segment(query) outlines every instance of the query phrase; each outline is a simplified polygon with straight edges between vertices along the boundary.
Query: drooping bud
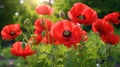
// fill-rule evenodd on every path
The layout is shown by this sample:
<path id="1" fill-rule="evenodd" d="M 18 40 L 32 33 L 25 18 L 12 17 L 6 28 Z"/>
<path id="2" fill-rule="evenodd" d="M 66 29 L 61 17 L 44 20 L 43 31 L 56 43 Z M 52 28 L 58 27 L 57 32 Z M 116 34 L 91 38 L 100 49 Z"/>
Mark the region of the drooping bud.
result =
<path id="1" fill-rule="evenodd" d="M 22 47 L 24 50 L 26 43 L 25 42 L 22 42 Z"/>
<path id="2" fill-rule="evenodd" d="M 40 21 L 42 26 L 45 26 L 45 23 L 43 19 L 42 21 Z"/>
<path id="3" fill-rule="evenodd" d="M 64 11 L 60 10 L 59 13 L 59 17 L 61 18 L 65 18 L 65 14 Z"/>
<path id="4" fill-rule="evenodd" d="M 27 17 L 24 21 L 24 25 L 29 25 L 30 23 L 29 17 L 28 19 Z"/>
<path id="5" fill-rule="evenodd" d="M 44 31 L 40 34 L 43 36 L 46 36 L 46 31 Z"/>

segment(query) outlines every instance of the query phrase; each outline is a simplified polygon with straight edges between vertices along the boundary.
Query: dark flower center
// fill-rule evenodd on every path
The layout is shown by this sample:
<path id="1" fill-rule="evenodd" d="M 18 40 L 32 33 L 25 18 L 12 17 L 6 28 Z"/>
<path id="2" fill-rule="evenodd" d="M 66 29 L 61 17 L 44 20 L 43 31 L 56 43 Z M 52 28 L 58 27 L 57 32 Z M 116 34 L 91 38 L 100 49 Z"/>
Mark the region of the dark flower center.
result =
<path id="1" fill-rule="evenodd" d="M 71 32 L 69 30 L 65 30 L 63 33 L 63 36 L 66 37 L 71 37 Z"/>
<path id="2" fill-rule="evenodd" d="M 16 35 L 15 34 L 15 32 L 13 31 L 9 34 L 12 36 Z"/>
<path id="3" fill-rule="evenodd" d="M 78 18 L 83 20 L 87 18 L 83 15 L 79 15 L 81 16 L 78 16 Z"/>
<path id="4" fill-rule="evenodd" d="M 119 15 L 118 20 L 120 20 L 120 16 Z"/>

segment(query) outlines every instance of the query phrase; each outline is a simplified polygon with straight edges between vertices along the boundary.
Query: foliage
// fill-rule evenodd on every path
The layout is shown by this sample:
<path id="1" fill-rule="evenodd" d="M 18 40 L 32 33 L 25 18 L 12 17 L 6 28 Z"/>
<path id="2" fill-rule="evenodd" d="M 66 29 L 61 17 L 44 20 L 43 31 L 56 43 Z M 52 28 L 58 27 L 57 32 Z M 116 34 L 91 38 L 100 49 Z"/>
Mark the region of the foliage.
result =
<path id="1" fill-rule="evenodd" d="M 97 35 L 90 30 L 89 35 L 90 36 L 87 42 L 82 44 L 78 44 L 78 49 L 74 50 L 74 48 L 73 47 L 68 49 L 68 48 L 62 45 L 47 45 L 43 44 L 37 45 L 39 47 L 33 46 L 31 47 L 37 51 L 37 54 L 34 55 L 27 58 L 27 59 L 24 63 L 22 58 L 18 58 L 18 60 L 15 60 L 15 66 L 22 67 L 24 66 L 25 67 L 24 64 L 27 66 L 32 67 L 40 67 L 38 66 L 45 67 L 83 67 L 96 67 L 96 64 L 99 64 L 104 67 L 106 64 L 106 66 L 110 66 L 115 63 L 120 63 L 120 57 L 119 59 L 120 53 L 119 55 L 120 49 L 120 43 L 116 46 L 107 45 L 103 43 Z M 5 8 L 1 8 L 0 11 L 0 22 L 5 24 L 1 24 L 0 29 L 1 29 L 4 25 L 16 22 L 21 24 L 21 26 L 24 26 L 23 23 L 25 19 L 26 18 L 28 18 L 32 21 L 30 22 L 34 22 L 36 18 L 37 18 L 41 17 L 37 15 L 34 10 L 36 5 L 33 1 L 32 3 L 33 0 L 25 0 L 25 3 L 23 4 L 19 4 L 19 0 L 10 1 L 12 0 L 2 1 L 0 0 L 0 5 L 4 5 Z M 104 16 L 106 14 L 115 11 L 120 11 L 118 8 L 119 8 L 119 5 L 120 1 L 118 0 L 115 1 L 111 0 L 101 0 L 97 1 L 91 0 L 71 0 L 73 1 L 65 0 L 55 0 L 54 4 L 51 6 L 54 7 L 56 12 L 54 13 L 56 14 L 51 17 L 47 17 L 55 22 L 59 20 L 60 20 L 59 15 L 59 11 L 62 10 L 65 12 L 65 18 L 68 19 L 67 14 L 68 11 L 75 2 L 82 2 L 86 4 L 91 7 L 97 11 L 100 18 Z M 5 48 L 7 49 L 1 50 L 1 55 L 3 55 L 7 58 L 5 59 L 12 58 L 14 57 L 9 54 L 9 48 Z M 0 65 L 6 66 L 8 62 L 9 61 L 5 60 Z M 15 16 L 14 14 L 15 12 L 19 12 L 19 16 Z M 119 30 L 115 29 L 116 33 L 120 33 Z M 112 50 L 111 49 L 109 54 L 109 49 L 109 48 L 113 49 Z M 104 62 L 102 61 L 106 60 L 109 62 Z M 21 38 L 23 37 L 19 37 L 17 40 Z M 23 27 L 22 27 L 23 29 L 25 28 Z M 25 26 L 28 27 L 30 26 Z M 26 31 L 25 29 L 24 32 Z M 33 28 L 32 26 L 31 28 Z M 115 6 L 117 7 L 114 7 Z M 10 55 L 7 55 L 8 54 Z M 107 56 L 108 55 L 110 56 Z M 86 63 L 83 63 L 84 62 Z"/>
<path id="2" fill-rule="evenodd" d="M 48 45 L 44 44 L 36 45 L 39 47 L 33 46 L 33 49 L 37 50 L 37 54 L 29 57 L 27 58 L 28 62 L 28 66 L 33 67 L 40 67 L 38 66 L 45 67 L 74 67 L 72 66 L 77 67 L 96 67 L 96 65 L 97 63 L 104 67 L 105 66 L 112 66 L 115 62 L 119 63 L 119 60 L 120 44 L 116 45 L 118 46 L 107 45 L 102 42 L 98 36 L 99 35 L 97 35 L 91 31 L 89 34 L 89 36 L 91 36 L 86 43 L 83 44 L 85 45 L 80 44 L 82 45 L 78 44 L 76 51 L 72 46 L 72 48 L 68 48 L 63 45 Z M 109 54 L 108 49 L 111 48 L 112 48 L 111 52 Z M 102 62 L 103 60 L 107 60 L 106 62 Z M 109 57 L 107 56 L 108 54 L 109 56 Z"/>

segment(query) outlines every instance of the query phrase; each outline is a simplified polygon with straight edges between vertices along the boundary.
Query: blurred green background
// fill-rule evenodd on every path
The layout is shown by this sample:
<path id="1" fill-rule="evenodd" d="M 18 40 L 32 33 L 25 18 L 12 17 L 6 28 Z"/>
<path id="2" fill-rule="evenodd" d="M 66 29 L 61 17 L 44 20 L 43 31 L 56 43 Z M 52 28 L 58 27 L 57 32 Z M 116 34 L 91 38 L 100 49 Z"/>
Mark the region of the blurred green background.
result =
<path id="1" fill-rule="evenodd" d="M 97 11 L 99 19 L 100 18 L 101 18 L 105 16 L 107 14 L 115 11 L 119 11 L 120 13 L 120 0 L 54 0 L 54 1 L 52 0 L 0 0 L 0 31 L 1 31 L 3 27 L 7 24 L 18 23 L 22 24 L 20 25 L 22 26 L 25 19 L 28 18 L 30 19 L 33 24 L 34 22 L 38 17 L 39 19 L 39 15 L 35 13 L 35 8 L 39 3 L 40 5 L 42 1 L 44 1 L 44 3 L 47 3 L 53 7 L 55 11 L 54 15 L 51 15 L 53 16 L 48 19 L 50 19 L 54 22 L 59 21 L 57 20 L 61 20 L 57 18 L 59 18 L 59 11 L 62 10 L 65 12 L 65 18 L 68 19 L 67 14 L 68 10 L 72 7 L 73 4 L 77 2 L 81 2 L 84 3 Z M 11 65 L 13 60 L 14 61 L 16 61 L 16 64 L 13 65 L 15 65 L 19 67 L 19 65 L 23 63 L 25 64 L 25 60 L 24 62 L 21 58 L 16 58 L 11 55 L 9 51 L 10 47 L 5 47 L 7 46 L 11 46 L 11 41 L 5 41 L 1 39 L 1 35 L 0 37 L 0 67 L 10 67 L 10 65 L 10 63 Z M 120 25 L 115 25 L 116 29 L 120 29 L 119 28 Z M 10 62 L 8 61 L 11 61 L 11 63 Z M 11 66 L 11 67 L 13 67 L 12 65 Z M 14 42 L 13 40 L 12 42 Z M 15 59 L 17 60 L 14 60 Z"/>

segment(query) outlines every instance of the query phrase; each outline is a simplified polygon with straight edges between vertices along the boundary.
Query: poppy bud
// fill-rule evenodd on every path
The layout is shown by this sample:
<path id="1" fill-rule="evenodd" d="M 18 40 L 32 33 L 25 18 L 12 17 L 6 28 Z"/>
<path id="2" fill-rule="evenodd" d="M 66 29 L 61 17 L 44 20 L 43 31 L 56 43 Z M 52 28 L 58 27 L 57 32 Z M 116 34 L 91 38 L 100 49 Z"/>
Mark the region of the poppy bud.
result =
<path id="1" fill-rule="evenodd" d="M 29 18 L 26 18 L 24 22 L 24 25 L 29 25 L 30 23 L 30 22 Z"/>
<path id="2" fill-rule="evenodd" d="M 45 24 L 44 20 L 40 20 L 42 21 L 40 22 L 42 26 L 45 26 Z"/>
<path id="3" fill-rule="evenodd" d="M 44 31 L 40 34 L 42 34 L 42 36 L 46 36 L 46 31 Z"/>
<path id="4" fill-rule="evenodd" d="M 22 48 L 24 49 L 25 48 L 25 44 L 27 43 L 23 42 L 22 43 Z"/>
<path id="5" fill-rule="evenodd" d="M 65 13 L 61 10 L 60 9 L 59 16 L 60 18 L 64 18 L 65 17 Z"/>

